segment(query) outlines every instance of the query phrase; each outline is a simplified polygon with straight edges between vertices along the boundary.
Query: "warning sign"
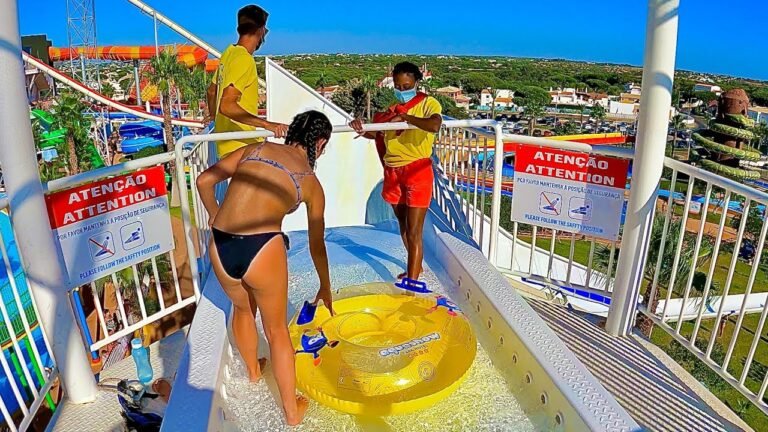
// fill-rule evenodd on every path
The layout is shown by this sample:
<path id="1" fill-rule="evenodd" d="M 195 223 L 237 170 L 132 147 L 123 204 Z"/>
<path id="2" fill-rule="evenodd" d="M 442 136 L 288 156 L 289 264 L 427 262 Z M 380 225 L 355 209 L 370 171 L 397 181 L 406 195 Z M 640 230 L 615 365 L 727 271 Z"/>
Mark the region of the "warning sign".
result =
<path id="1" fill-rule="evenodd" d="M 528 145 L 519 145 L 515 155 L 514 199 L 512 217 L 515 221 L 552 229 L 612 240 L 618 239 L 629 162 L 628 160 Z"/>
<path id="2" fill-rule="evenodd" d="M 47 195 L 46 199 L 51 227 L 55 230 L 65 261 L 71 287 L 82 285 L 162 253 L 166 253 L 174 248 L 164 170 L 159 166 Z"/>

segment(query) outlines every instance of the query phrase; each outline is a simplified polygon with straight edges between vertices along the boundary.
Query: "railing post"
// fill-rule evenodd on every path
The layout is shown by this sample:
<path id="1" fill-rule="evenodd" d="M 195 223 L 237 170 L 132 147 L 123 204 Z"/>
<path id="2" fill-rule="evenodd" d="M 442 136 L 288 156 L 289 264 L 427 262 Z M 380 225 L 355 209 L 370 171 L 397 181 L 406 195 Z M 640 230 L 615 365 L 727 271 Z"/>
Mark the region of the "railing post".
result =
<path id="1" fill-rule="evenodd" d="M 0 96 L 0 157 L 16 240 L 25 265 L 26 275 L 40 315 L 40 320 L 52 347 L 53 353 L 69 400 L 79 403 L 94 401 L 97 389 L 95 381 L 67 294 L 67 276 L 63 261 L 59 255 L 48 220 L 42 185 L 39 176 L 32 131 L 29 119 L 28 102 L 25 87 L 16 0 L 0 0 Z"/>
<path id="2" fill-rule="evenodd" d="M 495 266 L 497 259 L 498 237 L 500 225 L 501 199 L 502 181 L 504 153 L 503 134 L 501 123 L 495 123 L 494 127 L 495 137 L 494 171 L 493 176 L 491 219 L 489 250 L 489 260 L 491 264 Z"/>
<path id="3" fill-rule="evenodd" d="M 666 143 L 674 75 L 677 38 L 679 0 L 649 0 L 641 97 L 638 132 L 636 143 L 631 188 L 611 304 L 605 330 L 612 335 L 626 335 L 630 332 L 636 312 L 638 298 L 643 275 L 656 200 L 657 190 L 664 164 Z"/>

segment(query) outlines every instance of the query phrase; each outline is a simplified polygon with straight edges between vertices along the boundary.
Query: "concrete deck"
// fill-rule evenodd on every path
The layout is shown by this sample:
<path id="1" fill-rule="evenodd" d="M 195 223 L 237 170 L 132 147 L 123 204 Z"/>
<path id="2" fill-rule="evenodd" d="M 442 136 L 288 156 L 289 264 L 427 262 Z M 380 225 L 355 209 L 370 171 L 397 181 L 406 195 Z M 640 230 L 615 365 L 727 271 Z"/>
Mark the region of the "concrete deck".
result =
<path id="1" fill-rule="evenodd" d="M 136 369 L 132 358 L 128 356 L 100 374 L 100 382 L 106 385 L 99 385 L 99 391 L 94 402 L 86 404 L 74 404 L 65 399 L 58 408 L 50 424 L 49 430 L 59 432 L 73 432 L 122 431 L 126 430 L 125 423 L 121 415 L 121 408 L 117 399 L 117 393 L 107 386 L 116 384 L 116 379 L 136 379 Z M 150 358 L 155 378 L 164 377 L 171 377 L 175 374 L 186 339 L 186 327 L 149 346 Z"/>
<path id="2" fill-rule="evenodd" d="M 639 335 L 628 338 L 611 337 L 587 316 L 564 307 L 529 297 L 528 302 L 576 355 L 604 385 L 639 424 L 649 431 L 685 431 L 689 432 L 710 431 L 753 431 L 741 419 L 661 350 Z"/>

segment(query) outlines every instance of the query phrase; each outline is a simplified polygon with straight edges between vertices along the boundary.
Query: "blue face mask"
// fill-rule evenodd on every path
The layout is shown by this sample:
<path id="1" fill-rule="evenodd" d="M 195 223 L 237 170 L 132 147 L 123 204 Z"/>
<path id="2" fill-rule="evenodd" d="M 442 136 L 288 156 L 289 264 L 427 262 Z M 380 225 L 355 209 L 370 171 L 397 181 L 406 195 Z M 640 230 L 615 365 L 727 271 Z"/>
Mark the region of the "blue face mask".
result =
<path id="1" fill-rule="evenodd" d="M 395 91 L 395 96 L 399 102 L 403 103 L 407 103 L 417 95 L 417 91 L 415 87 L 413 89 L 401 91 L 397 89 L 393 90 Z"/>

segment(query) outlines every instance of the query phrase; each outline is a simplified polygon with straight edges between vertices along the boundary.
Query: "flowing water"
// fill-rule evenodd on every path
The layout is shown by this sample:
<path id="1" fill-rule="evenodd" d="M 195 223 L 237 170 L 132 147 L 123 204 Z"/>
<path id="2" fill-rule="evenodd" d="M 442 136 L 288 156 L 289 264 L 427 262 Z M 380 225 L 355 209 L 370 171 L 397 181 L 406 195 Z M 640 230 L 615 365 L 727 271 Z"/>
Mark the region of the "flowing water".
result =
<path id="1" fill-rule="evenodd" d="M 298 431 L 439 431 L 443 432 L 462 431 L 493 431 L 516 432 L 537 430 L 517 401 L 502 374 L 492 363 L 489 354 L 479 343 L 477 354 L 464 382 L 454 393 L 431 407 L 411 414 L 373 418 L 363 418 L 341 413 L 312 401 L 304 423 L 295 429 L 285 426 L 282 414 L 277 404 L 278 393 L 269 363 L 265 369 L 263 381 L 253 384 L 248 381 L 244 365 L 237 354 L 233 362 L 230 376 L 226 381 L 226 388 L 232 430 L 273 432 L 285 430 Z M 327 239 L 333 284 L 337 288 L 383 280 L 393 280 L 395 275 L 401 271 L 405 255 L 398 234 L 369 228 L 357 227 L 330 230 Z M 291 236 L 290 270 L 291 274 L 289 293 L 292 315 L 304 299 L 311 299 L 316 291 L 317 283 L 303 233 Z M 427 269 L 422 278 L 437 294 L 442 290 L 434 273 Z M 263 339 L 260 348 L 267 353 Z"/>

